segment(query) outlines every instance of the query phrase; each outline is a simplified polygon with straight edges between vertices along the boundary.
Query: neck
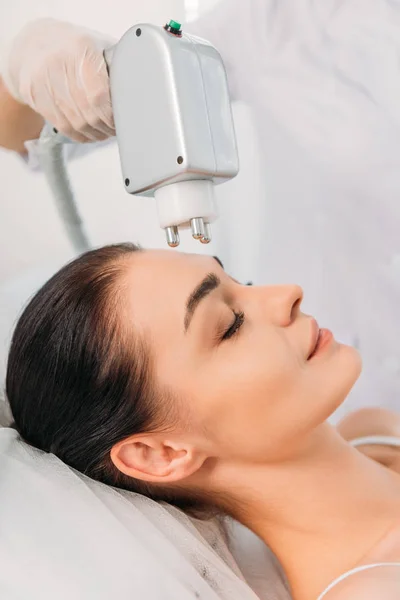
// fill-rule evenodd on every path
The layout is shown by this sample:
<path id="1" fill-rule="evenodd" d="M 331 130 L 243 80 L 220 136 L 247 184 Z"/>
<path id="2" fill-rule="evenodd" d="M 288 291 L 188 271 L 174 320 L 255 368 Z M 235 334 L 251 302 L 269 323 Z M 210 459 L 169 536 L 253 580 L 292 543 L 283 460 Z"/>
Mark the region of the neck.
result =
<path id="1" fill-rule="evenodd" d="M 242 470 L 236 465 L 224 465 L 224 469 L 233 473 L 224 473 L 224 481 L 235 481 L 235 490 L 229 490 L 238 508 L 234 516 L 260 536 L 273 551 L 284 569 L 296 600 L 318 596 L 330 582 L 348 570 L 360 564 L 400 518 L 400 477 L 365 457 L 346 443 L 330 425 L 324 424 L 314 432 L 306 447 L 294 458 L 281 464 L 248 466 Z M 236 492 L 240 489 L 249 491 L 245 502 Z"/>

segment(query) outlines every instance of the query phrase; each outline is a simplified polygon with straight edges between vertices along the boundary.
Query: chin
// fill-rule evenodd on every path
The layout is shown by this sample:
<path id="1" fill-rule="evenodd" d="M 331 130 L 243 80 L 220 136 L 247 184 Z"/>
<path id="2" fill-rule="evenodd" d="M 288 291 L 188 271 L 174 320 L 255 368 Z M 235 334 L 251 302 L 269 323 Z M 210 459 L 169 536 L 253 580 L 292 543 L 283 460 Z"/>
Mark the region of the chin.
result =
<path id="1" fill-rule="evenodd" d="M 362 371 L 362 361 L 361 356 L 357 349 L 351 346 L 340 344 L 338 350 L 338 356 L 339 362 L 338 369 L 340 373 L 340 377 L 337 378 L 338 392 L 338 401 L 335 410 L 345 401 L 351 390 L 359 378 Z"/>
<path id="2" fill-rule="evenodd" d="M 328 367 L 328 375 L 325 371 L 324 378 L 324 388 L 325 392 L 321 396 L 320 410 L 317 418 L 320 423 L 329 419 L 332 415 L 345 401 L 351 390 L 357 381 L 361 373 L 362 367 L 361 357 L 358 351 L 353 347 L 338 343 L 327 363 Z"/>
<path id="3" fill-rule="evenodd" d="M 355 380 L 354 379 L 354 384 L 360 376 L 362 369 L 362 359 L 360 354 L 358 350 L 352 346 L 347 345 L 343 344 L 339 344 L 339 351 L 343 356 L 346 361 L 349 371 L 353 371 Z"/>

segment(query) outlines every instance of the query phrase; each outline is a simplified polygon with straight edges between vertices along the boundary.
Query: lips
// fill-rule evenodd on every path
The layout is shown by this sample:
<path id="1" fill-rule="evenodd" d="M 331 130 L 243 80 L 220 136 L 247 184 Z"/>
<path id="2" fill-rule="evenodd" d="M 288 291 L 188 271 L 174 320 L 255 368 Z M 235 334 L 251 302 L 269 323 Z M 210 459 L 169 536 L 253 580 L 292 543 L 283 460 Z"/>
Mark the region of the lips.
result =
<path id="1" fill-rule="evenodd" d="M 320 339 L 321 331 L 317 322 L 315 319 L 312 319 L 312 331 L 311 342 L 310 346 L 307 360 L 311 359 L 315 353 L 317 349 L 319 340 Z"/>

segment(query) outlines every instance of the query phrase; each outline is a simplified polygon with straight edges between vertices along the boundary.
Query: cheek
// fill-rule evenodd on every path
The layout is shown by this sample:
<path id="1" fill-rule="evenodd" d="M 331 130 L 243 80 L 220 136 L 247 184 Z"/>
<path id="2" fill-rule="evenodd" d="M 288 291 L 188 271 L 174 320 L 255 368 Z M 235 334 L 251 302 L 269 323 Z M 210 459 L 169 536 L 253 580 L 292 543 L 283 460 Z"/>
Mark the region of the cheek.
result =
<path id="1" fill-rule="evenodd" d="M 274 353 L 267 354 L 253 344 L 253 351 L 234 348 L 225 356 L 220 353 L 193 372 L 189 386 L 196 411 L 197 422 L 206 430 L 209 437 L 227 455 L 232 456 L 237 453 L 241 456 L 274 460 L 291 452 L 304 439 L 304 435 L 325 421 L 343 401 L 357 378 L 359 371 L 359 357 L 351 348 L 344 348 L 324 361 L 312 365 L 303 361 L 284 344 L 276 343 Z"/>
<path id="2" fill-rule="evenodd" d="M 268 360 L 248 356 L 237 364 L 231 361 L 217 369 L 210 369 L 203 385 L 204 392 L 201 403 L 202 426 L 221 457 L 244 460 L 257 461 L 274 460 L 280 455 L 283 448 L 286 452 L 293 430 L 297 427 L 298 417 L 294 410 L 300 380 L 302 376 L 301 370 L 297 364 L 289 365 L 287 360 L 279 360 L 278 355 Z"/>
<path id="3" fill-rule="evenodd" d="M 156 366 L 155 375 L 156 380 L 161 389 L 165 389 L 172 397 L 176 405 L 178 421 L 178 427 L 182 427 L 184 431 L 190 430 L 192 432 L 201 430 L 204 419 L 204 409 L 206 404 L 207 392 L 204 383 L 205 378 L 201 376 L 201 371 L 198 362 L 194 362 L 190 351 L 183 344 L 179 347 L 175 346 L 170 348 L 167 353 L 163 352 L 159 354 L 155 361 Z"/>
<path id="4" fill-rule="evenodd" d="M 251 427 L 267 420 L 277 408 L 281 410 L 295 393 L 303 374 L 303 370 L 294 356 L 286 347 L 276 345 L 273 353 L 267 353 L 255 345 L 244 350 L 237 345 L 225 353 L 220 352 L 194 374 L 193 387 L 202 390 L 202 406 L 204 425 L 209 429 L 222 432 L 224 427 Z"/>

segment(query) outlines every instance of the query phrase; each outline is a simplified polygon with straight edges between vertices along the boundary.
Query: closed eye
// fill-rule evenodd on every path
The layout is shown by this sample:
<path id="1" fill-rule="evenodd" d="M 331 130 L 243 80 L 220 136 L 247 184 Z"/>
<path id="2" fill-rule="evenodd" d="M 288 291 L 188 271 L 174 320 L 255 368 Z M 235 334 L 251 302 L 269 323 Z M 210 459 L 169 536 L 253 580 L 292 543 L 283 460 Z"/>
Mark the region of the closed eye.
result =
<path id="1" fill-rule="evenodd" d="M 240 328 L 243 324 L 245 319 L 245 316 L 243 312 L 239 312 L 233 311 L 234 316 L 234 320 L 233 321 L 229 327 L 224 333 L 221 339 L 223 341 L 224 341 L 231 338 L 238 332 Z"/>

